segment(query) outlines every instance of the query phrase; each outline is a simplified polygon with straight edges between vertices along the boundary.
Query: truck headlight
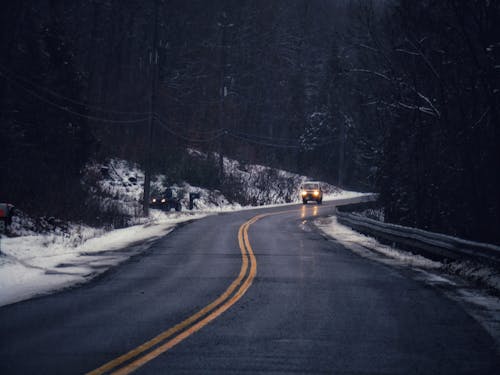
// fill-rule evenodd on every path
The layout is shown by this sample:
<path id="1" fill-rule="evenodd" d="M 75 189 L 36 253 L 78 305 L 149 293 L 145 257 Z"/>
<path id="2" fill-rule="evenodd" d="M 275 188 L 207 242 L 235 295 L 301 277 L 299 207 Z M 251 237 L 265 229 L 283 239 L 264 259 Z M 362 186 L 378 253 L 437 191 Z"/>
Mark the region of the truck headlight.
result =
<path id="1" fill-rule="evenodd" d="M 301 191 L 301 195 L 304 196 L 308 193 L 305 191 Z"/>
<path id="2" fill-rule="evenodd" d="M 315 190 L 317 191 L 315 191 L 312 193 L 316 196 L 319 195 L 319 191 Z"/>

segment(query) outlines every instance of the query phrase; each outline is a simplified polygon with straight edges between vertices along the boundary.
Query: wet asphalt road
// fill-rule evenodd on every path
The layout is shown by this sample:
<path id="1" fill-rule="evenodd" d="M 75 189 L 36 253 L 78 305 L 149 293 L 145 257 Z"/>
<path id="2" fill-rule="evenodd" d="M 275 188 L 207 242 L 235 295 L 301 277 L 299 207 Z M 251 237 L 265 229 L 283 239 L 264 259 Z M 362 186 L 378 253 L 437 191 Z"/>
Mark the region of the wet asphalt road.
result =
<path id="1" fill-rule="evenodd" d="M 251 287 L 236 303 L 216 319 L 170 349 L 137 369 L 136 374 L 255 374 L 259 373 L 336 374 L 496 374 L 500 366 L 494 343 L 481 326 L 458 305 L 431 287 L 412 278 L 410 272 L 360 257 L 339 244 L 326 240 L 307 224 L 313 217 L 333 212 L 332 202 L 322 205 L 288 206 L 288 212 L 265 217 L 250 226 L 248 236 L 257 264 L 257 274 Z M 237 277 L 242 265 L 237 234 L 240 227 L 245 221 L 258 214 L 284 210 L 272 209 L 239 212 L 208 217 L 179 228 L 153 245 L 145 254 L 136 257 L 89 283 L 78 288 L 0 308 L 0 374 L 84 374 L 127 352 L 187 318 L 217 299 Z"/>

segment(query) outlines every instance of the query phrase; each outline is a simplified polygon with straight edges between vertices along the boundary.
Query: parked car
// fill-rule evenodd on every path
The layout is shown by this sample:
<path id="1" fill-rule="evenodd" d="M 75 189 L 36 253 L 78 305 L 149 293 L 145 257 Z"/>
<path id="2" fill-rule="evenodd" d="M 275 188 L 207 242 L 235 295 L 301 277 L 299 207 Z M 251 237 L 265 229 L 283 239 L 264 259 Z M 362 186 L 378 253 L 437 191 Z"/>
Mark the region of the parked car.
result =
<path id="1" fill-rule="evenodd" d="M 303 204 L 307 204 L 309 200 L 310 201 L 315 201 L 319 204 L 322 204 L 323 193 L 320 182 L 312 181 L 302 183 L 301 190 L 300 194 Z"/>
<path id="2" fill-rule="evenodd" d="M 163 194 L 155 195 L 151 197 L 150 207 L 153 208 L 169 211 L 174 208 L 177 211 L 181 211 L 182 207 L 181 202 L 182 196 L 177 192 L 172 189 L 168 188 Z"/>

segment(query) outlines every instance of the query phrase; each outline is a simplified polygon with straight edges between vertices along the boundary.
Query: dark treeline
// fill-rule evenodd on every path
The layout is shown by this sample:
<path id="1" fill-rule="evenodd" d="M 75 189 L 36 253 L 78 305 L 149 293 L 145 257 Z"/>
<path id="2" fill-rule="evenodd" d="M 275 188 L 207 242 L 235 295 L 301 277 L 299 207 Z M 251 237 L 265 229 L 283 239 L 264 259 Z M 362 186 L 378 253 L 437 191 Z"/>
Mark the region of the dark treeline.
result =
<path id="1" fill-rule="evenodd" d="M 149 150 L 148 121 L 150 111 L 155 111 L 152 149 L 154 170 L 168 174 L 173 181 L 182 179 L 222 189 L 229 182 L 217 172 L 218 162 L 208 160 L 204 168 L 194 164 L 185 151 L 188 147 L 220 153 L 243 161 L 265 164 L 307 174 L 345 187 L 379 191 L 387 219 L 396 222 L 492 242 L 499 242 L 500 210 L 498 131 L 499 91 L 499 1 L 429 1 L 283 0 L 263 1 L 97 0 L 77 1 L 48 0 L 12 2 L 3 6 L 0 18 L 0 109 L 2 149 L 0 195 L 38 214 L 48 210 L 57 215 L 74 217 L 83 213 L 75 209 L 74 200 L 84 196 L 79 183 L 83 166 L 90 158 L 103 159 L 112 155 L 143 163 Z"/>
<path id="2" fill-rule="evenodd" d="M 388 220 L 399 223 L 496 243 L 500 243 L 500 122 L 500 1 L 460 1 L 456 0 L 422 1 L 399 0 L 389 7 L 381 19 L 377 20 L 371 7 L 367 6 L 359 14 L 359 74 L 364 74 L 372 104 L 383 119 L 384 140 L 381 149 L 377 184 Z"/>

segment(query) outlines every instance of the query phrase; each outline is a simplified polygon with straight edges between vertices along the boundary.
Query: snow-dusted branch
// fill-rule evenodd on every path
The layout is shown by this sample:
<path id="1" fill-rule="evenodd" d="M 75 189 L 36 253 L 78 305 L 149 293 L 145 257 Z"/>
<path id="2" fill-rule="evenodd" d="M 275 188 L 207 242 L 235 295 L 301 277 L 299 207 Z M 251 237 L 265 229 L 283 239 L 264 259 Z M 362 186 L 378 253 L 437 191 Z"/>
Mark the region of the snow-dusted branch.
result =
<path id="1" fill-rule="evenodd" d="M 474 124 L 472 127 L 473 128 L 474 128 L 481 123 L 488 113 L 489 113 L 490 109 L 491 108 L 487 108 L 480 117 Z"/>
<path id="2" fill-rule="evenodd" d="M 432 110 L 432 111 L 439 119 L 441 116 L 441 115 L 440 111 L 439 111 L 428 97 L 417 91 L 417 95 L 422 99 L 429 105 Z"/>
<path id="3" fill-rule="evenodd" d="M 436 78 L 441 79 L 439 74 L 431 62 L 424 53 L 422 49 L 413 42 L 411 40 L 407 39 L 407 40 L 412 46 L 416 51 L 415 53 L 420 56 L 431 71 L 436 77 Z"/>
<path id="4" fill-rule="evenodd" d="M 393 79 L 392 79 L 388 76 L 382 73 L 376 71 L 365 69 L 350 69 L 349 72 L 366 73 L 371 74 L 383 79 L 393 82 Z"/>
<path id="5" fill-rule="evenodd" d="M 420 56 L 420 53 L 415 52 L 400 48 L 394 50 L 397 52 L 400 52 L 406 54 L 414 56 Z"/>
<path id="6" fill-rule="evenodd" d="M 431 108 L 420 106 L 419 106 L 412 104 L 407 104 L 402 102 L 398 102 L 399 107 L 410 110 L 416 110 L 425 114 L 428 115 L 435 117 L 440 117 L 436 115 L 435 111 Z"/>
<path id="7" fill-rule="evenodd" d="M 374 47 L 361 43 L 359 43 L 356 45 L 362 48 L 367 49 L 374 52 L 379 53 L 381 53 L 380 49 L 378 49 Z"/>
<path id="8" fill-rule="evenodd" d="M 434 104 L 431 99 L 419 91 L 414 87 L 407 84 L 405 82 L 394 79 L 383 73 L 371 70 L 365 69 L 351 69 L 350 72 L 364 73 L 371 74 L 375 76 L 390 82 L 393 83 L 397 82 L 401 85 L 405 87 L 413 92 L 428 105 L 426 106 L 421 106 L 399 102 L 398 105 L 403 108 L 417 110 L 428 115 L 431 115 L 437 118 L 441 118 L 441 113 L 438 109 Z"/>

